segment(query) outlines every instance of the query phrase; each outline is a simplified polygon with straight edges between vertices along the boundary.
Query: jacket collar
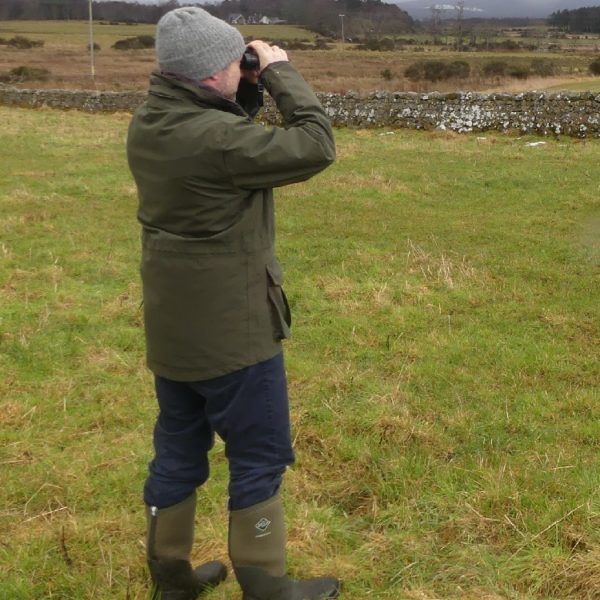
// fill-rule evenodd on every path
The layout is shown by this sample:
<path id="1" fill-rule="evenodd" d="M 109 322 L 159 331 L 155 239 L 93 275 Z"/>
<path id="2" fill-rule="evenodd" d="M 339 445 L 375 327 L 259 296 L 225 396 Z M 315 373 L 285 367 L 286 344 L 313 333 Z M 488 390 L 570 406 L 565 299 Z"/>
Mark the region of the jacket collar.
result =
<path id="1" fill-rule="evenodd" d="M 205 86 L 199 86 L 166 76 L 158 72 L 153 72 L 150 78 L 150 82 L 149 95 L 177 102 L 191 102 L 198 105 L 209 108 L 214 108 L 243 116 L 247 113 L 235 102 L 226 98 L 215 91 Z"/>

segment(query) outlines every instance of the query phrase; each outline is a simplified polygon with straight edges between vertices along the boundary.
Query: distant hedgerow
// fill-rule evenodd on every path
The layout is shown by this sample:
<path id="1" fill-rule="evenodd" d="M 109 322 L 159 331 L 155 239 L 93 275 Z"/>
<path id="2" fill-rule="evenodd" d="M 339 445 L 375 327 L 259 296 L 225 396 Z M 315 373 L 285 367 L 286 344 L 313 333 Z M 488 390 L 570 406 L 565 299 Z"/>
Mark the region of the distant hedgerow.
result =
<path id="1" fill-rule="evenodd" d="M 367 39 L 356 47 L 360 50 L 381 51 L 393 51 L 395 48 L 395 43 L 393 39 L 389 38 L 384 38 L 380 39 Z"/>
<path id="2" fill-rule="evenodd" d="M 269 40 L 274 45 L 276 45 L 285 50 L 330 50 L 334 47 L 329 43 L 333 40 L 321 37 L 316 39 L 313 44 L 307 39 Z M 246 41 L 251 41 L 252 38 L 248 37 Z"/>

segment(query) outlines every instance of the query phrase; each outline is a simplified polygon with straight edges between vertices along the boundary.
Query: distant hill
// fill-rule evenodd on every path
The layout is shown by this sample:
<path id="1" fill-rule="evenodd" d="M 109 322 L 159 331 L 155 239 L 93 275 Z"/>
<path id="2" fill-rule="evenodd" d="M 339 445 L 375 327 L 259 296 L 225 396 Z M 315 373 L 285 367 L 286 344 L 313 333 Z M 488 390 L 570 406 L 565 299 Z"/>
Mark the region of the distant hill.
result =
<path id="1" fill-rule="evenodd" d="M 521 17 L 546 18 L 552 13 L 559 10 L 579 8 L 583 6 L 600 5 L 600 0 L 487 0 L 465 0 L 465 18 L 478 16 L 489 18 Z M 389 0 L 408 12 L 414 19 L 428 19 L 431 15 L 430 6 L 434 4 L 446 5 L 450 6 L 455 4 L 455 0 Z M 455 11 L 448 11 L 449 15 L 455 14 Z"/>

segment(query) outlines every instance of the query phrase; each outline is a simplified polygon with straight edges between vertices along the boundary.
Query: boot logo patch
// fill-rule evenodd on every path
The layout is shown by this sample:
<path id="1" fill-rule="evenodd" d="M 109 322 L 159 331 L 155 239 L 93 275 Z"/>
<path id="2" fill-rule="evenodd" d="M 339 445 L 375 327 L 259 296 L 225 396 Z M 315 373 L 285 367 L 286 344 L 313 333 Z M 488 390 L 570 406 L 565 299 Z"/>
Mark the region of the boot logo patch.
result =
<path id="1" fill-rule="evenodd" d="M 270 535 L 271 531 L 267 531 L 271 523 L 271 521 L 265 517 L 263 517 L 255 524 L 255 528 L 261 533 L 256 537 L 263 537 L 269 535 Z"/>

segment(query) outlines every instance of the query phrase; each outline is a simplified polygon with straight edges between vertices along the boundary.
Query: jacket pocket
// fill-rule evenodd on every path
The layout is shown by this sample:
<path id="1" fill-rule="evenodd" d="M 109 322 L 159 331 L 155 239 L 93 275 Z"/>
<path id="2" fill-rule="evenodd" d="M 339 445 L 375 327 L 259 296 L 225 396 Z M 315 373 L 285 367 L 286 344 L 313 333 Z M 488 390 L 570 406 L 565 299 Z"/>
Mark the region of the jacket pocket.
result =
<path id="1" fill-rule="evenodd" d="M 275 260 L 266 265 L 266 269 L 268 277 L 268 296 L 272 322 L 274 330 L 275 339 L 279 340 L 289 338 L 291 334 L 290 330 L 292 319 L 289 304 L 286 296 L 282 288 L 283 277 L 281 268 L 277 261 Z"/>

